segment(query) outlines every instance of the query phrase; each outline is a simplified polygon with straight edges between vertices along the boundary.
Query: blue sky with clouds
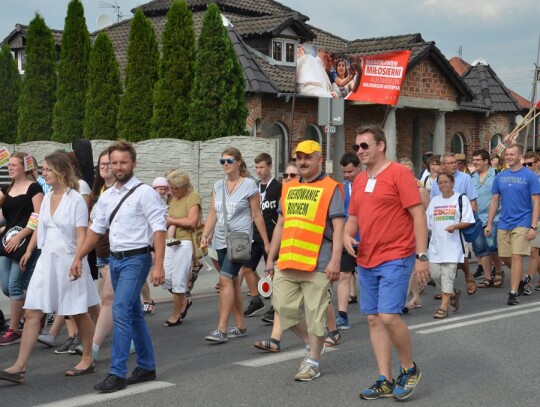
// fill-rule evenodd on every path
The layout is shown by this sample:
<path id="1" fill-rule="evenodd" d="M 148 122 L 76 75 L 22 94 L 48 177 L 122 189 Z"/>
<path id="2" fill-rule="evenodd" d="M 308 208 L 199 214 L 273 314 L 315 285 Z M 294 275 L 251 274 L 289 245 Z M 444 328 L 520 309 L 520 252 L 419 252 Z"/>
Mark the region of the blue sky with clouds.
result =
<path id="1" fill-rule="evenodd" d="M 540 0 L 340 0 L 336 1 L 308 0 L 282 0 L 281 3 L 308 16 L 311 24 L 348 40 L 411 33 L 421 33 L 425 41 L 434 41 L 447 58 L 458 56 L 458 48 L 462 48 L 462 57 L 470 63 L 480 57 L 489 63 L 506 85 L 526 98 L 530 99 L 540 31 Z M 5 38 L 17 23 L 27 24 L 33 17 L 35 11 L 39 11 L 51 28 L 62 29 L 69 0 L 17 0 L 6 2 L 0 14 L 0 38 Z M 113 9 L 99 7 L 100 2 L 113 4 L 115 0 L 83 0 L 89 31 L 96 31 L 96 17 L 105 12 L 115 18 Z M 130 10 L 146 1 L 116 0 L 126 19 L 131 17 Z"/>

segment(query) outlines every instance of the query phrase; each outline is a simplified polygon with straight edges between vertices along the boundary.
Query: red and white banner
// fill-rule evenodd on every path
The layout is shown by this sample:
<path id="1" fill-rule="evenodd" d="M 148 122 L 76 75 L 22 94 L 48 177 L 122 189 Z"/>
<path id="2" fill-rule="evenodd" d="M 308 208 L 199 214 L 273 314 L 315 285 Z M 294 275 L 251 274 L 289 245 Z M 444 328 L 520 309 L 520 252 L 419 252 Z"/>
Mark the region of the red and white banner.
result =
<path id="1" fill-rule="evenodd" d="M 405 76 L 409 58 L 411 51 L 398 51 L 394 52 L 360 57 L 349 57 L 353 64 L 360 65 L 362 74 L 359 85 L 352 89 L 350 93 L 347 95 L 346 100 L 355 100 L 372 103 L 394 105 L 397 103 L 401 90 L 402 83 Z"/>

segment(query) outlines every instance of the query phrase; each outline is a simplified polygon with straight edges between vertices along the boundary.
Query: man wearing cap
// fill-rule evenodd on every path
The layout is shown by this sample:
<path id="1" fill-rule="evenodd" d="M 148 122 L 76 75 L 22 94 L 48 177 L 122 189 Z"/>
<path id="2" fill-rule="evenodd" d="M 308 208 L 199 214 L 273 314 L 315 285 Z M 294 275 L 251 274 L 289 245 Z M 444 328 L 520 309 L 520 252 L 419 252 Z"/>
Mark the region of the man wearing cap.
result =
<path id="1" fill-rule="evenodd" d="M 350 255 L 357 256 L 361 311 L 367 315 L 371 341 L 380 375 L 374 384 L 360 393 L 362 399 L 377 399 L 381 397 L 393 397 L 399 400 L 408 399 L 421 379 L 421 373 L 413 358 L 411 337 L 407 326 L 400 316 L 406 302 L 409 281 L 413 272 L 422 284 L 426 284 L 429 276 L 427 249 L 427 221 L 417 182 L 409 169 L 386 158 L 386 136 L 380 127 L 358 129 L 354 149 L 367 169 L 356 177 L 353 187 L 344 237 L 344 246 Z M 392 347 L 396 350 L 401 363 L 400 375 L 394 381 L 392 370 Z M 355 237 L 360 230 L 360 243 Z M 354 245 L 359 245 L 356 254 Z"/>
<path id="2" fill-rule="evenodd" d="M 306 354 L 295 377 L 296 381 L 310 381 L 320 376 L 319 360 L 323 348 L 328 306 L 330 301 L 330 282 L 339 280 L 340 266 L 343 244 L 344 213 L 343 186 L 319 170 L 323 160 L 320 144 L 310 140 L 299 143 L 295 150 L 297 167 L 301 176 L 300 180 L 293 180 L 283 185 L 281 199 L 278 209 L 278 220 L 274 232 L 265 270 L 268 274 L 274 272 L 273 294 L 273 305 L 284 330 L 289 328 L 303 340 L 306 346 Z M 301 311 L 302 303 L 305 311 L 305 319 Z M 274 270 L 274 261 L 277 257 L 277 266 Z"/>

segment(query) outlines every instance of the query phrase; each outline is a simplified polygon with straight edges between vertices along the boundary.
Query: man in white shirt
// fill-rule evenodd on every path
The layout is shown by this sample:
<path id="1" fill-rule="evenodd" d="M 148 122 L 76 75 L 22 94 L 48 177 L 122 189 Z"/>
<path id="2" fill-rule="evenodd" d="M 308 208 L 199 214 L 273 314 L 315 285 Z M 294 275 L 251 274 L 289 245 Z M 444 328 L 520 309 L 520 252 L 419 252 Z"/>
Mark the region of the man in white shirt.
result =
<path id="1" fill-rule="evenodd" d="M 166 228 L 164 211 L 158 193 L 148 185 L 141 183 L 134 175 L 133 171 L 136 165 L 136 152 L 132 145 L 125 141 L 118 141 L 110 146 L 108 150 L 112 170 L 116 180 L 115 185 L 103 193 L 95 207 L 95 218 L 83 244 L 78 250 L 71 268 L 72 274 L 81 275 L 81 261 L 95 246 L 99 237 L 109 229 L 109 235 L 111 255 L 110 262 L 110 274 L 115 296 L 113 306 L 114 336 L 109 374 L 104 381 L 94 386 L 96 390 L 106 393 L 123 389 L 128 385 L 156 379 L 154 354 L 150 336 L 142 311 L 140 296 L 141 289 L 149 273 L 152 263 L 151 248 L 155 251 L 152 280 L 154 286 L 164 283 L 163 264 Z M 137 353 L 137 366 L 131 376 L 127 379 L 127 360 L 132 339 Z"/>

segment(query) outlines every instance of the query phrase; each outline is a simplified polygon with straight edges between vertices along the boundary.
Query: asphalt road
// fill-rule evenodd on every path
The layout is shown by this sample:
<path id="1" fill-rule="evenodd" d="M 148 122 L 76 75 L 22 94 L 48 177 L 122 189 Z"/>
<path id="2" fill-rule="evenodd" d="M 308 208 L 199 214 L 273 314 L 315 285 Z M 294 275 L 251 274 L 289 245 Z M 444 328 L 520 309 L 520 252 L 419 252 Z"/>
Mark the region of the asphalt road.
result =
<path id="1" fill-rule="evenodd" d="M 396 404 L 393 398 L 367 402 L 358 398 L 359 391 L 373 383 L 377 374 L 370 344 L 366 321 L 354 307 L 350 309 L 352 329 L 343 333 L 344 341 L 334 350 L 323 355 L 320 378 L 308 383 L 294 382 L 293 377 L 301 360 L 302 346 L 294 335 L 287 331 L 282 341 L 282 352 L 271 356 L 252 347 L 253 340 L 268 338 L 271 328 L 257 317 L 248 319 L 248 335 L 221 345 L 208 344 L 203 337 L 216 326 L 218 314 L 218 295 L 207 289 L 205 293 L 193 296 L 194 303 L 182 326 L 167 328 L 161 326 L 167 317 L 170 303 L 159 303 L 155 314 L 147 318 L 152 333 L 158 367 L 158 381 L 139 385 L 108 395 L 97 395 L 91 387 L 106 376 L 110 358 L 110 337 L 102 346 L 96 374 L 78 378 L 65 377 L 63 372 L 77 362 L 76 356 L 55 355 L 50 348 L 37 344 L 29 364 L 26 382 L 20 386 L 0 382 L 0 407 L 22 407 L 48 404 L 62 406 L 82 405 L 119 406 L 294 406 L 345 406 L 374 403 L 380 406 Z M 503 289 L 483 289 L 473 296 L 465 294 L 463 278 L 459 276 L 457 286 L 464 291 L 459 312 L 442 321 L 432 319 L 438 303 L 433 297 L 437 290 L 429 286 L 422 296 L 423 307 L 412 311 L 404 317 L 411 329 L 415 359 L 423 374 L 422 381 L 410 401 L 418 406 L 539 406 L 538 393 L 539 353 L 536 348 L 540 322 L 540 291 L 528 297 L 520 297 L 520 306 L 506 306 L 508 278 Z M 16 357 L 18 345 L 0 347 L 0 368 L 6 368 Z M 135 355 L 130 357 L 130 369 L 135 366 Z M 215 273 L 207 278 L 215 284 Z"/>

